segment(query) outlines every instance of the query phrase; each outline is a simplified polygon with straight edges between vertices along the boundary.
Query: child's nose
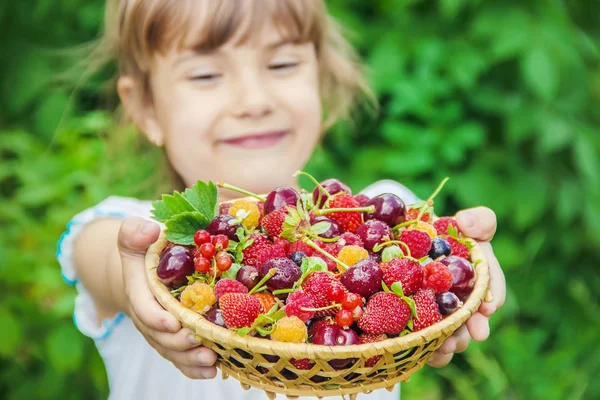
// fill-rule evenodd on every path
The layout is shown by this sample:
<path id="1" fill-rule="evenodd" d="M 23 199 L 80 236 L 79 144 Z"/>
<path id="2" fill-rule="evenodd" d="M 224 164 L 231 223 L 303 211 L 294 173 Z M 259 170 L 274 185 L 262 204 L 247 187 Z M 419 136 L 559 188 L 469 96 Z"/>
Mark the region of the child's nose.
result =
<path id="1" fill-rule="evenodd" d="M 258 74 L 246 73 L 244 77 L 237 82 L 237 88 L 234 101 L 234 113 L 237 118 L 258 118 L 263 117 L 271 113 L 274 107 L 274 99 L 269 90 L 268 84 L 262 80 Z"/>

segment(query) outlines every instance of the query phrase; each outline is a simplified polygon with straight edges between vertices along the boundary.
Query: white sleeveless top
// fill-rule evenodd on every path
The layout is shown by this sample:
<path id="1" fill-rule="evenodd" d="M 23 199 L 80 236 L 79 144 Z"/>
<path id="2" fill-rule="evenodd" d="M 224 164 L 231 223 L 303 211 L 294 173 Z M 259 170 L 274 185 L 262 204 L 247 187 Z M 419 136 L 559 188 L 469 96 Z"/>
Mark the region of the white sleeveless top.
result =
<path id="1" fill-rule="evenodd" d="M 77 214 L 68 224 L 57 245 L 57 258 L 61 266 L 63 280 L 77 288 L 73 320 L 76 326 L 83 334 L 93 339 L 105 364 L 110 392 L 109 399 L 116 400 L 142 399 L 151 400 L 180 399 L 184 398 L 217 400 L 222 399 L 267 399 L 265 392 L 253 388 L 247 391 L 233 378 L 222 380 L 220 372 L 213 380 L 193 380 L 186 377 L 169 361 L 161 357 L 146 341 L 130 320 L 124 313 L 120 313 L 98 325 L 95 306 L 90 295 L 77 277 L 73 259 L 73 246 L 75 238 L 87 223 L 99 218 L 136 216 L 151 220 L 151 202 L 122 197 L 112 196 L 97 205 Z M 389 180 L 381 180 L 368 187 L 362 192 L 370 197 L 383 193 L 394 193 L 404 200 L 406 204 L 413 204 L 418 200 L 412 192 L 399 183 Z M 358 399 L 377 400 L 396 400 L 400 398 L 400 390 L 398 384 L 392 393 L 384 389 L 377 390 L 368 395 L 364 394 L 359 395 Z M 286 397 L 278 394 L 278 400 Z"/>

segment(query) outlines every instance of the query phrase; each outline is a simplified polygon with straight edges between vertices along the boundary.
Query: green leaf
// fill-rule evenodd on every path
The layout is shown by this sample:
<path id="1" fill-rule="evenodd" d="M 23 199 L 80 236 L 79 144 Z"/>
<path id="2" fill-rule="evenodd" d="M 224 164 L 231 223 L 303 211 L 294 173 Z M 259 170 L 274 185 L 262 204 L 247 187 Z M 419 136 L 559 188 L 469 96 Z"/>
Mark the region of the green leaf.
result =
<path id="1" fill-rule="evenodd" d="M 391 290 L 395 293 L 402 297 L 404 297 L 404 294 L 401 282 L 394 282 L 391 286 Z"/>
<path id="2" fill-rule="evenodd" d="M 539 47 L 536 47 L 526 54 L 522 62 L 523 73 L 525 81 L 534 92 L 543 99 L 547 101 L 552 99 L 555 95 L 559 84 L 559 72 L 556 59 L 550 56 L 547 51 Z"/>
<path id="3" fill-rule="evenodd" d="M 316 235 L 319 235 L 326 232 L 330 229 L 332 223 L 324 221 L 311 226 L 310 231 L 312 233 Z"/>
<path id="4" fill-rule="evenodd" d="M 402 297 L 402 300 L 406 302 L 410 308 L 411 312 L 411 313 L 413 316 L 418 318 L 416 309 L 416 305 L 413 299 L 409 297 Z"/>
<path id="5" fill-rule="evenodd" d="M 382 261 L 384 262 L 388 262 L 392 260 L 394 258 L 398 258 L 404 255 L 403 254 L 403 253 L 398 245 L 394 245 L 385 248 L 382 253 Z"/>
<path id="6" fill-rule="evenodd" d="M 183 212 L 169 219 L 166 223 L 166 230 L 165 232 L 167 240 L 171 241 L 178 244 L 187 245 L 194 245 L 194 241 L 193 238 L 196 231 L 206 228 L 211 221 L 198 212 L 194 211 L 195 212 Z"/>
<path id="7" fill-rule="evenodd" d="M 221 278 L 227 278 L 235 280 L 238 272 L 241 269 L 242 265 L 237 263 L 233 263 L 229 269 L 221 274 Z"/>
<path id="8" fill-rule="evenodd" d="M 328 271 L 327 265 L 323 259 L 316 257 L 306 257 L 302 259 L 301 270 L 303 275 L 307 275 L 312 272 L 319 271 Z"/>
<path id="9" fill-rule="evenodd" d="M 163 195 L 161 200 L 157 200 L 152 203 L 153 207 L 152 214 L 155 219 L 161 222 L 165 222 L 174 217 L 182 213 L 195 211 L 204 216 L 207 220 L 211 221 L 218 212 L 218 199 L 216 186 L 211 181 L 207 184 L 199 180 L 193 187 L 185 190 L 183 194 L 176 192 L 171 195 Z"/>

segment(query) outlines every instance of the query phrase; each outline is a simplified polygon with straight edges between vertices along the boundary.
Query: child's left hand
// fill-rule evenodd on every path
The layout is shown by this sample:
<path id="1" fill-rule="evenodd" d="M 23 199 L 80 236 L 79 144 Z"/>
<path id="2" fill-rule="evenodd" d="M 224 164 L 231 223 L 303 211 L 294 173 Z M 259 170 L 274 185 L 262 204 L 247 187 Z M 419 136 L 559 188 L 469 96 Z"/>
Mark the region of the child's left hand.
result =
<path id="1" fill-rule="evenodd" d="M 497 224 L 495 212 L 485 207 L 478 207 L 458 212 L 455 217 L 461 232 L 466 236 L 476 239 L 481 247 L 489 264 L 490 272 L 490 289 L 493 299 L 489 302 L 483 302 L 476 313 L 471 316 L 464 325 L 459 328 L 453 335 L 446 339 L 440 348 L 429 358 L 428 365 L 435 367 L 442 367 L 448 364 L 455 353 L 463 352 L 467 347 L 471 339 L 479 342 L 487 339 L 490 333 L 489 322 L 489 317 L 503 305 L 506 297 L 506 284 L 504 275 L 498 261 L 493 252 L 490 242 L 496 232 Z"/>

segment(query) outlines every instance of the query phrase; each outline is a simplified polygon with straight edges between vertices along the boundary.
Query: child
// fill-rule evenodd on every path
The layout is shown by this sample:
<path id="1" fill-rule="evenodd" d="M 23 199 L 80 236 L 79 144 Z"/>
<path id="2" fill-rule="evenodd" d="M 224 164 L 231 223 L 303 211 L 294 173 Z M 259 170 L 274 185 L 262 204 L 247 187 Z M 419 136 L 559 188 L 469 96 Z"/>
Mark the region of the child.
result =
<path id="1" fill-rule="evenodd" d="M 172 3 L 160 0 L 108 0 L 106 15 L 106 42 L 121 66 L 117 89 L 126 111 L 150 142 L 162 147 L 182 186 L 191 186 L 198 180 L 223 181 L 261 194 L 283 185 L 298 187 L 291 175 L 305 164 L 326 126 L 345 116 L 355 99 L 368 92 L 351 52 L 327 14 L 322 0 L 256 0 L 239 1 L 180 0 Z M 112 399 L 225 398 L 264 398 L 265 394 L 255 388 L 245 392 L 236 380 L 222 381 L 215 368 L 216 354 L 196 343 L 192 334 L 158 304 L 150 292 L 144 273 L 144 253 L 158 236 L 160 227 L 149 219 L 150 202 L 130 198 L 111 197 L 73 218 L 59 244 L 58 256 L 65 279 L 78 287 L 74 318 L 79 331 L 93 338 L 105 363 Z M 504 302 L 504 278 L 487 242 L 482 244 L 492 265 L 492 290 L 496 299 L 484 305 L 452 338 L 448 339 L 430 362 L 439 367 L 449 362 L 453 352 L 463 351 L 471 337 L 482 341 L 490 334 L 486 319 Z M 456 215 L 463 232 L 484 241 L 490 240 L 496 227 L 494 214 L 489 209 L 477 208 Z M 410 204 L 415 196 L 397 182 L 381 181 L 364 190 L 368 196 L 393 191 Z M 370 399 L 398 399 L 399 387 L 391 393 L 381 389 L 366 397 Z M 236 193 L 221 191 L 220 200 L 231 199 Z"/>

